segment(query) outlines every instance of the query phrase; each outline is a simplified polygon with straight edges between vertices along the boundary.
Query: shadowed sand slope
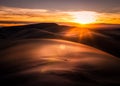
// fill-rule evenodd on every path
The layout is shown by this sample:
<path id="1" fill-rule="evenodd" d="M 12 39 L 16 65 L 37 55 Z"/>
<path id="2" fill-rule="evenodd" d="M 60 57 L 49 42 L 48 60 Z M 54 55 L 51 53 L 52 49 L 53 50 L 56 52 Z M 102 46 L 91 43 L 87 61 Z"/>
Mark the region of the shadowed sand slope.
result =
<path id="1" fill-rule="evenodd" d="M 89 28 L 93 28 L 91 29 L 90 29 L 83 27 L 75 28 L 68 26 L 59 25 L 55 23 L 39 23 L 37 24 L 33 24 L 21 26 L 7 27 L 0 28 L 0 49 L 3 48 L 8 47 L 4 44 L 9 44 L 9 42 L 18 40 L 29 39 L 34 39 L 47 38 L 58 39 L 62 39 L 76 42 L 86 44 L 109 53 L 118 57 L 120 57 L 120 38 L 120 28 L 115 28 L 110 26 L 110 27 L 93 29 L 94 28 L 89 26 Z M 70 37 L 66 37 L 66 33 L 68 35 L 70 35 Z M 77 37 L 75 37 L 71 35 L 75 35 Z M 81 38 L 83 39 L 80 39 Z"/>
<path id="2" fill-rule="evenodd" d="M 6 84 L 10 84 L 12 86 L 62 86 L 60 85 L 67 86 L 101 86 L 116 85 L 116 86 L 120 85 L 120 62 L 119 58 L 113 56 L 94 48 L 85 45 L 72 42 L 68 41 L 53 39 L 25 39 L 27 40 L 22 40 L 14 41 L 9 44 L 9 46 L 4 49 L 1 50 L 0 55 L 0 70 L 1 68 L 0 75 L 0 83 L 1 83 L 5 86 Z"/>

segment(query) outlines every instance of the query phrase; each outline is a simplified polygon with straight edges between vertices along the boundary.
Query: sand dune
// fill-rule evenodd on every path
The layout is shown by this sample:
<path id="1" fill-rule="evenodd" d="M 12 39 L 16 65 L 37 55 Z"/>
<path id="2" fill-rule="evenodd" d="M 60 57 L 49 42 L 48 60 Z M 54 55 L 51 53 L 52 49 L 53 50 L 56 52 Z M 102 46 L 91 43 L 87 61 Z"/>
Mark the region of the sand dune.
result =
<path id="1" fill-rule="evenodd" d="M 79 35 L 75 37 L 74 36 L 66 37 L 66 32 L 70 36 L 69 31 L 74 30 L 73 27 L 59 25 L 54 23 L 41 23 L 39 24 L 34 24 L 22 26 L 8 27 L 0 28 L 0 83 L 4 86 L 8 85 L 9 84 L 12 86 L 108 86 L 110 85 L 115 86 L 119 86 L 120 84 L 120 58 L 119 60 L 120 54 L 119 56 L 120 49 L 119 41 L 120 34 L 119 36 L 120 29 L 108 29 L 110 28 L 104 29 L 93 29 L 79 28 L 75 29 L 75 33 L 72 35 Z M 81 35 L 85 36 L 82 40 L 78 37 Z"/>
<path id="2" fill-rule="evenodd" d="M 87 86 L 91 85 L 93 86 L 97 86 L 101 85 L 104 86 L 112 84 L 115 85 L 119 85 L 120 83 L 120 61 L 118 58 L 108 54 L 99 50 L 86 45 L 76 43 L 62 40 L 52 39 L 30 39 L 28 40 L 21 40 L 11 43 L 12 47 L 11 46 L 5 49 L 2 50 L 0 54 L 1 58 L 0 63 L 1 72 L 0 70 L 0 82 L 5 84 L 8 83 L 12 85 L 13 86 L 20 86 L 18 85 L 27 86 L 37 86 L 41 85 L 48 86 L 48 85 L 59 86 L 63 85 L 64 86 L 68 85 L 73 86 Z"/>

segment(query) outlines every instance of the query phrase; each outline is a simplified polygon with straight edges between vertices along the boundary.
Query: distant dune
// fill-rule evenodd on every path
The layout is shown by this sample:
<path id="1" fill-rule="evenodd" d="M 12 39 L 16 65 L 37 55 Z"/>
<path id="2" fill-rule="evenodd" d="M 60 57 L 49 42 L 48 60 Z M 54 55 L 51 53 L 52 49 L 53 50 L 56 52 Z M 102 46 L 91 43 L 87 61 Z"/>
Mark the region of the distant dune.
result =
<path id="1" fill-rule="evenodd" d="M 89 45 L 102 50 L 106 52 L 110 53 L 118 57 L 120 57 L 120 44 L 119 46 L 120 42 L 120 33 L 119 35 L 120 31 L 120 27 L 116 26 L 117 28 L 111 28 L 109 29 L 110 26 L 107 24 L 108 25 L 104 28 L 91 29 L 90 32 L 91 30 L 93 37 L 94 35 L 94 39 L 90 39 L 89 36 L 87 39 L 87 36 L 84 40 L 80 40 L 77 38 L 71 37 L 69 38 L 65 37 L 62 33 L 66 31 L 67 31 L 72 28 L 71 26 L 59 25 L 55 23 L 40 23 L 36 24 L 32 24 L 30 25 L 18 26 L 8 27 L 0 28 L 0 36 L 1 44 L 4 44 L 10 42 L 10 40 L 17 40 L 28 39 L 41 38 L 45 38 L 62 39 L 71 41 L 78 42 Z M 113 26 L 115 27 L 115 25 L 111 25 Z M 106 24 L 101 25 L 103 26 Z M 106 27 L 109 26 L 108 28 Z M 6 42 L 3 41 L 8 41 Z M 2 46 L 3 48 L 3 45 Z"/>

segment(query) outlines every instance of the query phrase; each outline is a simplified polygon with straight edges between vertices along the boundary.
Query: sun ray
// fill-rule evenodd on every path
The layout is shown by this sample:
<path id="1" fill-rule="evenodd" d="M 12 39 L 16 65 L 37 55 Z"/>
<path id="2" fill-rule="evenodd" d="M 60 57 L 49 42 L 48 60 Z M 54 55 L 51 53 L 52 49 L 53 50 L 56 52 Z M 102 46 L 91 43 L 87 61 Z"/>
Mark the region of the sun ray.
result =
<path id="1" fill-rule="evenodd" d="M 79 40 L 83 40 L 87 38 L 91 39 L 95 38 L 93 36 L 93 33 L 91 29 L 87 28 L 81 28 L 83 27 L 79 28 L 81 27 L 78 28 L 77 26 L 76 28 L 72 28 L 65 32 L 65 36 L 67 37 L 74 38 L 78 38 Z"/>

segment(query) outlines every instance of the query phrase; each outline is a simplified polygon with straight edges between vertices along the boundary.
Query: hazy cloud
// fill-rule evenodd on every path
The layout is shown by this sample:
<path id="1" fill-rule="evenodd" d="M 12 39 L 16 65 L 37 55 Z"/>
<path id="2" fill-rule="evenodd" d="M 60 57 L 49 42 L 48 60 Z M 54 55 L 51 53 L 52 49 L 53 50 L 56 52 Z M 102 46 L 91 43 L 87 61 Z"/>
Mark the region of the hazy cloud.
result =
<path id="1" fill-rule="evenodd" d="M 0 6 L 0 13 L 7 13 L 20 14 L 27 14 L 25 13 L 30 14 L 28 13 L 32 14 L 31 13 L 33 14 L 36 13 L 47 12 L 49 10 L 43 9 L 27 9 L 23 8 L 25 9 L 21 8 L 17 8 L 11 7 Z"/>
<path id="2" fill-rule="evenodd" d="M 76 11 L 71 10 L 67 11 L 55 10 L 39 9 L 32 9 L 22 8 L 8 7 L 4 6 L 0 6 L 0 21 L 1 19 L 0 23 L 5 23 L 6 20 L 6 23 L 10 23 L 12 21 L 13 23 L 21 21 L 24 22 L 73 22 L 73 18 L 74 14 L 77 14 L 75 13 L 79 14 L 81 11 L 82 10 Z M 90 11 L 96 13 L 97 18 L 98 16 L 97 22 L 100 23 L 119 23 L 120 21 L 120 12 L 113 13 L 112 11 L 110 12 L 106 12 L 102 13 L 93 11 Z M 119 6 L 118 8 L 114 8 L 113 11 L 116 11 L 120 9 Z"/>

